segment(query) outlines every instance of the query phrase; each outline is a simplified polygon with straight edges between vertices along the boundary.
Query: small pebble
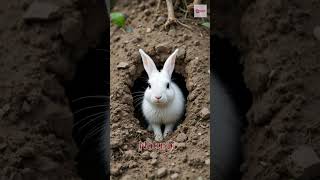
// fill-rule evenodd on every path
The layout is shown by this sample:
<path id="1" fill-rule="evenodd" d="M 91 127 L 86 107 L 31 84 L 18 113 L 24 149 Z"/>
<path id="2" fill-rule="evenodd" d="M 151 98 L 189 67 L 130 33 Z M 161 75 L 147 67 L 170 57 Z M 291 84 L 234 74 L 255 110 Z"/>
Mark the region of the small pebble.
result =
<path id="1" fill-rule="evenodd" d="M 20 150 L 20 156 L 25 158 L 29 158 L 34 156 L 34 153 L 35 151 L 33 147 L 22 147 Z"/>
<path id="2" fill-rule="evenodd" d="M 137 43 L 141 41 L 143 39 L 141 37 L 137 37 L 132 40 L 133 43 Z"/>
<path id="3" fill-rule="evenodd" d="M 176 143 L 175 146 L 178 150 L 182 150 L 186 148 L 186 143 Z"/>
<path id="4" fill-rule="evenodd" d="M 150 155 L 149 151 L 146 151 L 142 153 L 141 156 L 143 159 L 150 159 Z"/>
<path id="5" fill-rule="evenodd" d="M 157 152 L 152 152 L 151 151 L 150 156 L 152 159 L 156 159 L 158 156 Z"/>
<path id="6" fill-rule="evenodd" d="M 186 55 L 186 51 L 185 47 L 180 47 L 178 53 L 177 54 L 177 58 L 180 59 L 184 59 Z"/>
<path id="7" fill-rule="evenodd" d="M 146 9 L 145 11 L 144 9 L 144 13 L 147 17 L 148 16 L 151 14 L 150 10 Z"/>
<path id="8" fill-rule="evenodd" d="M 164 167 L 163 167 L 157 170 L 157 177 L 164 177 L 167 173 L 167 169 Z"/>
<path id="9" fill-rule="evenodd" d="M 151 161 L 151 165 L 156 165 L 158 161 L 156 160 L 158 159 L 152 159 Z"/>
<path id="10" fill-rule="evenodd" d="M 149 33 L 153 30 L 151 28 L 147 28 L 146 31 L 148 33 Z"/>
<path id="11" fill-rule="evenodd" d="M 176 137 L 177 142 L 183 142 L 187 140 L 187 135 L 185 133 L 181 133 L 177 135 L 179 136 Z"/>
<path id="12" fill-rule="evenodd" d="M 166 20 L 166 18 L 162 16 L 158 17 L 157 21 L 159 24 L 163 24 Z"/>
<path id="13" fill-rule="evenodd" d="M 200 114 L 201 118 L 204 119 L 208 119 L 210 116 L 210 110 L 207 108 L 205 107 L 201 109 Z"/>
<path id="14" fill-rule="evenodd" d="M 192 144 L 195 145 L 196 145 L 198 141 L 194 140 L 192 140 Z"/>
<path id="15" fill-rule="evenodd" d="M 179 175 L 178 173 L 175 173 L 171 175 L 170 178 L 173 179 L 178 179 Z"/>
<path id="16" fill-rule="evenodd" d="M 117 66 L 118 69 L 125 69 L 129 67 L 129 63 L 125 62 L 120 62 Z"/>

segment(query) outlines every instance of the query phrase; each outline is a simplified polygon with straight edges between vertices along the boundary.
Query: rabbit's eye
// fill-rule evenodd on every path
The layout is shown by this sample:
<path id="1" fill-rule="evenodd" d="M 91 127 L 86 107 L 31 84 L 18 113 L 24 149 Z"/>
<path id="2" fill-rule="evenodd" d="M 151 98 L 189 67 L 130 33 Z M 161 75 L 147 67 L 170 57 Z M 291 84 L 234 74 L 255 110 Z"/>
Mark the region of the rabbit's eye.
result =
<path id="1" fill-rule="evenodd" d="M 170 84 L 168 82 L 166 87 L 167 87 L 168 90 L 170 88 Z"/>
<path id="2" fill-rule="evenodd" d="M 149 83 L 148 82 L 148 87 L 151 88 L 151 84 Z"/>

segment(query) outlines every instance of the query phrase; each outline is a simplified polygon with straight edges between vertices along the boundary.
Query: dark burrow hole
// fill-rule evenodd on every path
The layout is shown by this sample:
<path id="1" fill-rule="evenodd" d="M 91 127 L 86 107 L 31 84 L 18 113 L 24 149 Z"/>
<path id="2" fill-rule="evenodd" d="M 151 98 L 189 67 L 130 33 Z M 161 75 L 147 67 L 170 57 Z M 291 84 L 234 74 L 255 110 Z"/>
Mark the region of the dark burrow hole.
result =
<path id="1" fill-rule="evenodd" d="M 211 143 L 213 146 L 213 152 L 216 151 L 216 155 L 213 159 L 214 173 L 218 177 L 215 179 L 232 180 L 240 180 L 241 176 L 240 167 L 243 160 L 243 144 L 241 144 L 241 136 L 245 134 L 245 129 L 247 126 L 246 114 L 252 104 L 252 96 L 244 81 L 243 72 L 243 66 L 240 61 L 241 59 L 241 53 L 237 47 L 232 44 L 231 40 L 217 35 L 211 36 L 213 43 L 212 49 L 211 51 L 213 59 L 211 69 L 213 77 L 211 77 L 211 82 L 212 86 L 211 93 L 212 100 L 213 124 L 211 131 Z M 226 102 L 223 95 L 226 95 L 231 102 Z M 216 86 L 224 87 L 222 89 Z"/>
<path id="2" fill-rule="evenodd" d="M 109 46 L 106 40 L 110 33 L 103 33 L 100 38 L 101 40 L 97 47 L 88 49 L 88 52 L 83 59 L 76 64 L 76 71 L 73 80 L 65 84 L 65 88 L 74 117 L 73 128 L 73 138 L 78 148 L 78 153 L 76 157 L 77 170 L 82 179 L 88 180 L 97 179 L 107 179 L 109 172 L 108 146 L 109 144 L 108 130 L 109 108 L 109 96 L 110 92 L 109 83 L 110 72 L 109 65 Z"/>
<path id="3" fill-rule="evenodd" d="M 143 93 L 148 86 L 147 82 L 148 78 L 147 72 L 143 71 L 139 77 L 134 81 L 134 84 L 131 90 L 131 91 L 133 98 L 133 104 L 135 108 L 134 112 L 134 116 L 139 120 L 141 127 L 147 129 L 148 125 L 146 120 L 143 115 L 142 111 L 141 102 L 142 104 Z M 172 77 L 172 81 L 177 84 L 182 91 L 185 99 L 185 103 L 187 103 L 187 97 L 189 92 L 188 91 L 186 87 L 186 84 L 184 76 L 176 72 L 173 72 Z M 174 129 L 175 130 L 179 124 L 181 124 L 185 118 L 185 111 L 183 117 L 179 120 Z M 162 69 L 162 66 L 157 66 L 158 69 Z M 162 126 L 162 131 L 164 130 L 164 126 Z"/>

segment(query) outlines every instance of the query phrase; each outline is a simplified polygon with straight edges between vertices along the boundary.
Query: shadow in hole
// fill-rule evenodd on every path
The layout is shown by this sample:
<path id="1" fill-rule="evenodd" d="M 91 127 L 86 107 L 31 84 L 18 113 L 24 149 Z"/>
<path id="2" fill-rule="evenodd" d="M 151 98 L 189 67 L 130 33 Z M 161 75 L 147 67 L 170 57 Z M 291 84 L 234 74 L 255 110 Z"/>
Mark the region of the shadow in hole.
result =
<path id="1" fill-rule="evenodd" d="M 101 35 L 101 41 L 98 47 L 89 50 L 84 59 L 77 64 L 75 78 L 70 82 L 66 83 L 65 88 L 74 115 L 73 130 L 73 138 L 77 146 L 79 151 L 76 158 L 78 172 L 82 179 L 89 180 L 104 180 L 109 178 L 109 131 L 108 127 L 109 121 L 109 96 L 110 92 L 109 83 L 110 79 L 109 58 L 109 47 L 106 40 L 109 34 L 107 33 Z"/>
<path id="2" fill-rule="evenodd" d="M 210 78 L 212 103 L 211 108 L 212 115 L 211 142 L 212 146 L 211 147 L 213 167 L 213 173 L 217 180 L 237 180 L 241 179 L 240 167 L 242 162 L 242 152 L 241 137 L 244 132 L 241 132 L 246 125 L 245 115 L 252 103 L 252 99 L 250 91 L 247 89 L 242 76 L 243 68 L 240 62 L 241 55 L 238 49 L 231 44 L 230 40 L 222 38 L 218 36 L 212 36 L 213 45 L 211 53 L 214 60 L 211 65 L 211 72 L 213 72 Z"/>
<path id="3" fill-rule="evenodd" d="M 145 91 L 148 86 L 147 81 L 148 81 L 148 77 L 147 72 L 143 71 L 140 77 L 137 78 L 134 82 L 133 88 L 131 90 L 133 98 L 133 104 L 135 108 L 134 113 L 135 117 L 139 120 L 142 127 L 146 129 L 148 126 L 148 124 L 142 113 L 142 104 L 143 96 Z M 181 74 L 174 72 L 173 71 L 172 77 L 172 81 L 178 85 L 182 92 L 184 96 L 185 100 L 186 103 L 187 101 L 188 91 L 186 87 L 186 83 L 184 78 Z M 179 124 L 185 119 L 185 112 L 184 115 L 178 122 L 175 128 L 174 127 L 174 131 Z M 162 66 L 157 66 L 158 69 L 162 69 Z M 165 127 L 162 127 L 162 131 L 163 129 Z"/>

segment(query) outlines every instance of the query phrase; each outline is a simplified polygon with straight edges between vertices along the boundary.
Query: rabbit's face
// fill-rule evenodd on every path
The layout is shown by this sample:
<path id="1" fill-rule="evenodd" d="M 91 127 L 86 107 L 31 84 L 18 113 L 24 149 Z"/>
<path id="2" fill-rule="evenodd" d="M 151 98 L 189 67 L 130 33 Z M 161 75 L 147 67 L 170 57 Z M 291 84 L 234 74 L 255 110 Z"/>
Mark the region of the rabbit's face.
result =
<path id="1" fill-rule="evenodd" d="M 147 73 L 149 78 L 148 83 L 148 87 L 145 92 L 144 97 L 146 100 L 153 104 L 162 105 L 164 105 L 171 102 L 174 98 L 175 93 L 173 87 L 171 87 L 172 83 L 171 82 L 171 76 L 173 72 L 175 64 L 175 60 L 178 50 L 178 49 L 174 51 L 174 53 L 169 56 L 164 65 L 162 70 L 159 72 L 155 65 L 153 61 L 144 51 L 140 49 L 139 51 L 141 55 L 143 63 L 144 69 L 145 69 Z"/>
<path id="2" fill-rule="evenodd" d="M 159 71 L 152 74 L 148 81 L 148 86 L 145 92 L 145 99 L 151 103 L 159 106 L 168 104 L 169 103 L 174 99 L 175 92 L 172 86 L 170 77 L 169 77 L 165 71 L 161 71 L 160 73 Z"/>

